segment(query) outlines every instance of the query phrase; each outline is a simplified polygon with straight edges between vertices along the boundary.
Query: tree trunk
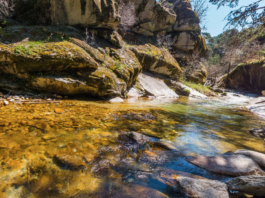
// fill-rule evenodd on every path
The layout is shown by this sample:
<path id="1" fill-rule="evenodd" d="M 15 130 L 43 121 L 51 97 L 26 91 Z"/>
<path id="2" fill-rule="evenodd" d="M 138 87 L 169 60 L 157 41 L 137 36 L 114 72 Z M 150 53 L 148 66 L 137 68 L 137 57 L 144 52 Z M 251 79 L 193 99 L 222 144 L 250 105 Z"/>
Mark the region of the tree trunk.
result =
<path id="1" fill-rule="evenodd" d="M 230 69 L 231 63 L 229 62 L 228 70 L 225 84 L 225 88 L 228 88 L 229 86 L 229 79 Z"/>

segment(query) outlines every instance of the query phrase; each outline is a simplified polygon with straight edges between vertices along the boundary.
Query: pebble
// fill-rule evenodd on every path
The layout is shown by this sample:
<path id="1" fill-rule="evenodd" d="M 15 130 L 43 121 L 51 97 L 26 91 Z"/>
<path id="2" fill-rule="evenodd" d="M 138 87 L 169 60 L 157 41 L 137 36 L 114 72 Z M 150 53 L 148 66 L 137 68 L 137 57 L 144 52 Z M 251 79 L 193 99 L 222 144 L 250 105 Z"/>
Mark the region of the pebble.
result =
<path id="1" fill-rule="evenodd" d="M 63 99 L 63 97 L 59 95 L 57 95 L 56 98 L 59 99 Z"/>
<path id="2" fill-rule="evenodd" d="M 10 103 L 8 101 L 4 101 L 4 105 L 8 105 Z"/>

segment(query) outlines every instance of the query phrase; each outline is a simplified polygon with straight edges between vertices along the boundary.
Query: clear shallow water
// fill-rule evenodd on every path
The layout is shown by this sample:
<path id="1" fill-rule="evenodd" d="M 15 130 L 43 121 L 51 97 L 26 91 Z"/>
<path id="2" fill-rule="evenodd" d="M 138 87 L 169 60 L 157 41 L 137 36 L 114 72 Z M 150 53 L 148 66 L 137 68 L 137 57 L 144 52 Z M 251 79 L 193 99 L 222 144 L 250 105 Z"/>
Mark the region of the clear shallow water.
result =
<path id="1" fill-rule="evenodd" d="M 61 104 L 15 105 L 0 108 L 0 197 L 111 197 L 170 197 L 181 196 L 176 192 L 174 178 L 180 175 L 187 175 L 193 177 L 202 177 L 226 181 L 228 177 L 212 173 L 194 166 L 185 161 L 186 156 L 198 155 L 217 155 L 229 151 L 234 151 L 242 148 L 265 152 L 263 141 L 250 135 L 248 131 L 254 127 L 264 126 L 264 120 L 245 110 L 242 104 L 251 98 L 242 96 L 237 99 L 228 93 L 228 97 L 222 99 L 208 101 L 204 100 L 181 98 L 176 101 L 163 99 L 150 101 L 140 100 L 136 103 L 129 101 L 123 104 L 114 104 L 98 102 L 72 101 L 65 101 Z M 168 151 L 158 146 L 150 145 L 150 149 L 145 149 L 140 145 L 131 140 L 126 134 L 132 131 L 170 141 L 178 150 L 174 152 Z"/>

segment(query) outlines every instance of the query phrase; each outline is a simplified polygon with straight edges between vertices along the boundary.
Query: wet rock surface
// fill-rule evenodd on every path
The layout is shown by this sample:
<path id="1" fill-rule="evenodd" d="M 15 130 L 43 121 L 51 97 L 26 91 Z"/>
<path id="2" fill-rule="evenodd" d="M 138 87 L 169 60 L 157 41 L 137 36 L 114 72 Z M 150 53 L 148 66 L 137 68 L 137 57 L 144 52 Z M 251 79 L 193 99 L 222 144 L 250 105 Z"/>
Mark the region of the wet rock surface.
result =
<path id="1" fill-rule="evenodd" d="M 265 177 L 255 176 L 243 176 L 235 178 L 234 178 L 226 182 L 226 183 L 228 186 L 229 190 L 234 191 L 238 191 L 244 193 L 245 193 L 259 197 L 265 196 Z"/>
<path id="2" fill-rule="evenodd" d="M 265 138 L 265 128 L 254 128 L 250 130 L 249 129 L 250 134 L 251 134 L 256 137 Z"/>
<path id="3" fill-rule="evenodd" d="M 219 181 L 200 179 L 195 179 L 187 177 L 178 177 L 176 178 L 177 186 L 182 193 L 188 197 L 195 198 L 229 198 L 228 189 L 225 183 L 219 182 Z"/>
<path id="4" fill-rule="evenodd" d="M 246 107 L 252 112 L 263 117 L 265 116 L 265 97 L 258 97 L 254 99 L 249 102 L 249 103 Z"/>
<path id="5" fill-rule="evenodd" d="M 212 157 L 200 156 L 192 157 L 189 159 L 187 159 L 187 161 L 195 165 L 210 171 L 230 176 L 254 175 L 261 176 L 265 176 L 265 172 L 250 158 L 247 157 L 243 155 L 225 155 L 223 156 Z"/>
<path id="6" fill-rule="evenodd" d="M 235 154 L 243 155 L 248 157 L 255 161 L 261 168 L 265 168 L 265 154 L 263 153 L 261 153 L 249 150 L 240 149 L 240 150 L 235 151 Z"/>

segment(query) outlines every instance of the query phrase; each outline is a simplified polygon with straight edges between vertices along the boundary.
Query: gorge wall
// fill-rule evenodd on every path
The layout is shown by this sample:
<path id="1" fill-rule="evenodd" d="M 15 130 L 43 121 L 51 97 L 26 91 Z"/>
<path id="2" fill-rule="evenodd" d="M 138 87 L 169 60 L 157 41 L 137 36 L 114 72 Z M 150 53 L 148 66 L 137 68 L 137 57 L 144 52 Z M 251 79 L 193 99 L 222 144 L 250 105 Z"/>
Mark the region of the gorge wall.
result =
<path id="1" fill-rule="evenodd" d="M 154 0 L 118 0 L 65 0 L 61 1 L 53 0 L 28 0 L 26 1 L 17 1 L 13 18 L 21 25 L 13 25 L 4 27 L 0 36 L 0 65 L 0 71 L 8 77 L 3 77 L 2 81 L 13 79 L 22 80 L 20 84 L 31 89 L 66 95 L 86 94 L 96 96 L 125 96 L 128 88 L 137 81 L 137 76 L 144 70 L 164 75 L 176 80 L 182 75 L 181 67 L 191 52 L 197 51 L 202 57 L 207 51 L 205 40 L 201 36 L 198 16 L 192 9 L 189 0 L 169 0 L 159 3 Z M 129 28 L 121 22 L 128 17 L 135 17 Z M 129 13 L 124 14 L 122 9 L 129 9 Z"/>

